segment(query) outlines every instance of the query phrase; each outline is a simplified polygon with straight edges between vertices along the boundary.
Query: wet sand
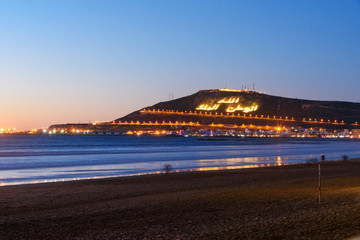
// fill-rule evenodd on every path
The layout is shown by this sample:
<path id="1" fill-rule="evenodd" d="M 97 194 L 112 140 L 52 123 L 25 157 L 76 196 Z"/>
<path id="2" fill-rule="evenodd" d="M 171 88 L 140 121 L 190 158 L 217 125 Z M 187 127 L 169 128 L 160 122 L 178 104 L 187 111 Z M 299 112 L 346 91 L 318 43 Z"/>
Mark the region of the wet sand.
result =
<path id="1" fill-rule="evenodd" d="M 164 175 L 144 176 L 30 185 L 0 187 L 0 239 L 344 239 L 360 234 L 360 160 L 352 160 L 345 162 L 327 162 L 322 165 L 322 203 L 318 205 L 317 164 L 308 164 L 252 169 L 231 170 L 212 172 L 189 172 Z"/>

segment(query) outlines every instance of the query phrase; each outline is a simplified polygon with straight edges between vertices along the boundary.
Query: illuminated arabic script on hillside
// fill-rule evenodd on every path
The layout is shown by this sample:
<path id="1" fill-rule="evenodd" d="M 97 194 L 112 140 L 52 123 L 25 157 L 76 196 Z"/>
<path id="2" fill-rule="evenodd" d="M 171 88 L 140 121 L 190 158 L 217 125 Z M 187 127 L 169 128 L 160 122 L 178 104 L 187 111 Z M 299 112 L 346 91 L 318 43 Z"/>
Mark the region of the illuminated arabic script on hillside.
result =
<path id="1" fill-rule="evenodd" d="M 246 106 L 241 104 L 239 104 L 240 98 L 236 97 L 229 97 L 225 98 L 218 100 L 216 104 L 202 104 L 197 107 L 196 110 L 200 110 L 213 111 L 217 110 L 220 106 L 221 104 L 225 104 L 230 105 L 226 108 L 226 112 L 231 113 L 238 111 L 241 111 L 245 113 L 256 111 L 258 109 L 258 105 L 254 104 L 250 106 Z"/>

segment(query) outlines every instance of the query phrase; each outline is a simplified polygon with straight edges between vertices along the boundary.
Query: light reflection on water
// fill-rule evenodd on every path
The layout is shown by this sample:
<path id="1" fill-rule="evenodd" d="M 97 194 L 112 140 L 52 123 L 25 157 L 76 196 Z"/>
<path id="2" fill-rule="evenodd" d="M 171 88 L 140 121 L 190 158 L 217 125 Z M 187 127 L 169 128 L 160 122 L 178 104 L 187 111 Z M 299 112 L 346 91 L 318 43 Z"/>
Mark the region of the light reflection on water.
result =
<path id="1" fill-rule="evenodd" d="M 120 176 L 129 176 L 160 173 L 165 164 L 170 164 L 175 172 L 186 171 L 202 171 L 249 168 L 276 166 L 320 160 L 321 154 L 326 154 L 326 160 L 338 160 L 345 154 L 351 158 L 360 157 L 360 143 L 356 141 L 301 141 L 291 142 L 284 140 L 280 142 L 271 139 L 263 140 L 251 139 L 245 142 L 234 141 L 222 142 L 212 142 L 196 141 L 196 138 L 126 138 L 122 137 L 106 138 L 80 138 L 76 137 L 64 138 L 38 138 L 12 138 L 9 145 L 4 139 L 0 139 L 0 186 L 20 184 L 100 178 Z M 14 152 L 18 143 L 20 155 L 8 154 L 10 149 Z M 36 150 L 38 154 L 33 155 L 34 140 L 36 140 Z M 90 154 L 95 149 L 97 154 Z M 49 156 L 46 152 L 53 152 Z"/>

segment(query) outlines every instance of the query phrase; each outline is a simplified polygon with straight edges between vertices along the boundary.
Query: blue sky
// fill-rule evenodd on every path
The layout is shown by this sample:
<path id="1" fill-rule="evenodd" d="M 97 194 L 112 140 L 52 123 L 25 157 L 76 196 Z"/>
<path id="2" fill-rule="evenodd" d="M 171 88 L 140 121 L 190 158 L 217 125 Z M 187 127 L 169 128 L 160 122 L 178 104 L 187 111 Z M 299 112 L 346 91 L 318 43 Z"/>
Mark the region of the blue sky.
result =
<path id="1" fill-rule="evenodd" d="M 0 1 L 0 127 L 32 128 L 45 127 L 53 123 L 82 122 L 101 120 L 112 120 L 143 107 L 168 99 L 169 93 L 173 93 L 175 98 L 191 94 L 200 89 L 222 88 L 226 86 L 237 89 L 255 83 L 256 89 L 275 95 L 308 99 L 353 101 L 360 103 L 360 1 L 343 0 L 291 1 L 210 1 L 183 1 L 134 1 L 29 1 Z"/>

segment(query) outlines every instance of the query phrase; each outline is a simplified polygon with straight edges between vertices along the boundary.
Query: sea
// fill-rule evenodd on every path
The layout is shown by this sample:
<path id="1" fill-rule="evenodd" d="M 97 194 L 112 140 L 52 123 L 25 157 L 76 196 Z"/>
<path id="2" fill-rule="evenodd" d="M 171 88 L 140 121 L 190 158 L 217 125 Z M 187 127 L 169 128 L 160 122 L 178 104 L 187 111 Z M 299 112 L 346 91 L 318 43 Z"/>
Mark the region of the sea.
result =
<path id="1" fill-rule="evenodd" d="M 77 180 L 164 173 L 165 168 L 174 172 L 187 171 L 201 171 L 264 167 L 321 161 L 321 155 L 325 155 L 325 161 L 340 160 L 345 155 L 349 158 L 360 158 L 360 141 L 348 139 L 294 138 L 246 138 L 224 137 L 181 137 L 147 136 L 97 136 L 77 135 L 73 136 L 65 135 L 0 135 L 0 186 Z"/>

